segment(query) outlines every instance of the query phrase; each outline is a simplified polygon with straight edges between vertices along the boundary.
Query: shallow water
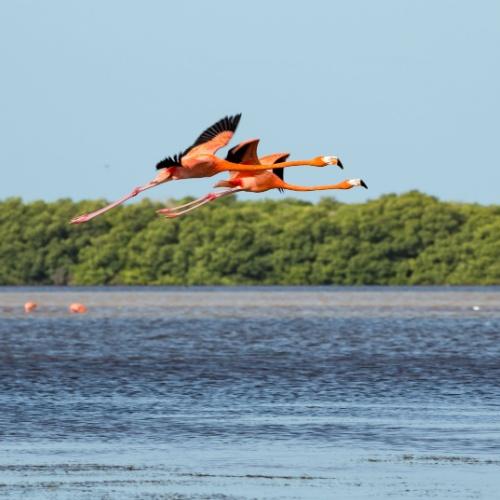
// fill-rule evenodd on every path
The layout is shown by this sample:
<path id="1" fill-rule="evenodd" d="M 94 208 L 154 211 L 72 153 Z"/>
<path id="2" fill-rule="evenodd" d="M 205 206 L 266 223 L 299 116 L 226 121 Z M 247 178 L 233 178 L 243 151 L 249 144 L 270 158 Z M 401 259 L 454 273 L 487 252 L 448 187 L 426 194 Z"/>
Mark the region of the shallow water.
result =
<path id="1" fill-rule="evenodd" d="M 495 498 L 500 487 L 500 288 L 193 288 L 95 288 L 0 288 L 0 498 L 327 498 Z M 90 308 L 86 315 L 70 315 L 66 307 L 77 300 Z M 25 315 L 21 305 L 29 299 L 40 303 L 36 313 Z"/>

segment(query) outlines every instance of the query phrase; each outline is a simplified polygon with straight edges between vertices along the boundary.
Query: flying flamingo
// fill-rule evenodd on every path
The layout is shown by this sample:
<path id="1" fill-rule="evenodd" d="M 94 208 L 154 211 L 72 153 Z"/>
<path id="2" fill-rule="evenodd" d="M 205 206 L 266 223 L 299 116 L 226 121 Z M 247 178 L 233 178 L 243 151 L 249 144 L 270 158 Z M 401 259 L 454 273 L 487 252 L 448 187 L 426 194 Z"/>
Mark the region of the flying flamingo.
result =
<path id="1" fill-rule="evenodd" d="M 269 168 L 262 172 L 240 172 L 232 173 L 229 179 L 216 183 L 214 187 L 224 187 L 231 188 L 224 191 L 210 193 L 196 200 L 176 207 L 160 209 L 156 211 L 168 218 L 173 218 L 185 214 L 210 202 L 225 196 L 231 195 L 241 191 L 260 193 L 272 189 L 300 191 L 312 191 L 334 189 L 349 189 L 359 186 L 367 188 L 366 183 L 360 179 L 348 179 L 336 184 L 305 187 L 284 183 L 284 169 L 280 167 L 288 156 L 288 153 L 275 153 L 258 159 L 256 151 L 259 140 L 255 139 L 240 144 L 228 152 L 228 156 L 232 161 L 251 162 L 259 162 Z"/>
<path id="2" fill-rule="evenodd" d="M 289 155 L 288 153 L 276 153 L 262 157 L 259 159 L 257 155 L 257 147 L 260 139 L 251 139 L 238 144 L 227 152 L 226 160 L 244 165 L 248 164 L 252 165 L 255 164 L 268 165 L 267 170 L 263 171 L 232 171 L 228 180 L 232 181 L 236 179 L 241 179 L 245 177 L 256 177 L 261 175 L 265 172 L 271 171 L 269 166 L 280 160 L 285 161 Z M 226 191 L 214 192 L 208 194 L 200 198 L 176 207 L 168 207 L 156 211 L 160 214 L 169 214 L 173 211 L 193 206 L 192 209 L 197 208 L 209 202 L 214 201 L 219 198 L 233 193 L 231 189 Z"/>
<path id="3" fill-rule="evenodd" d="M 106 212 L 132 198 L 144 191 L 169 181 L 193 178 L 210 177 L 224 171 L 239 171 L 254 172 L 266 170 L 268 166 L 256 164 L 243 165 L 219 158 L 214 154 L 221 148 L 227 145 L 234 134 L 242 114 L 228 116 L 220 120 L 203 132 L 189 148 L 176 155 L 168 157 L 158 163 L 155 168 L 160 171 L 155 178 L 147 184 L 134 188 L 132 192 L 118 200 L 98 210 L 75 217 L 69 222 L 73 224 L 84 223 Z M 299 160 L 287 162 L 283 162 L 277 165 L 281 168 L 305 165 L 320 167 L 331 165 L 339 165 L 342 169 L 342 164 L 339 158 L 335 156 L 318 156 L 308 160 Z"/>

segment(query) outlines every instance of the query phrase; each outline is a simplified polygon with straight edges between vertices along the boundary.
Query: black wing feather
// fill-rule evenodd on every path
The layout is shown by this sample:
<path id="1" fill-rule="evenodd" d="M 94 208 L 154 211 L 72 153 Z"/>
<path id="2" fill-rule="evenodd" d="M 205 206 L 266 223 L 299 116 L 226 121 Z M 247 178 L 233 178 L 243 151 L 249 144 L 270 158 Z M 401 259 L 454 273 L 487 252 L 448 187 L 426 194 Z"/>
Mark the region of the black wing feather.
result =
<path id="1" fill-rule="evenodd" d="M 284 168 L 282 167 L 280 168 L 276 168 L 272 169 L 273 173 L 279 177 L 283 182 L 284 180 Z"/>
<path id="2" fill-rule="evenodd" d="M 283 181 L 284 179 L 284 168 L 282 167 L 280 168 L 276 168 L 272 169 L 272 172 L 276 175 Z M 278 188 L 278 191 L 282 193 L 284 192 L 284 189 L 282 188 Z"/>
<path id="3" fill-rule="evenodd" d="M 227 154 L 225 160 L 234 163 L 241 163 L 250 146 L 251 146 L 251 143 L 249 143 L 242 145 L 243 146 L 238 145 L 230 149 Z"/>
<path id="4" fill-rule="evenodd" d="M 276 175 L 283 181 L 284 181 L 284 167 L 280 167 L 282 168 L 274 168 L 273 167 L 272 172 Z M 278 163 L 285 160 L 288 155 L 285 155 L 281 157 L 276 159 L 275 163 Z M 284 192 L 284 188 L 278 188 L 278 191 L 282 193 Z"/>
<path id="5" fill-rule="evenodd" d="M 167 157 L 161 161 L 156 165 L 156 169 L 158 170 L 174 166 L 182 166 L 181 162 L 181 158 L 185 154 L 182 152 L 175 155 Z"/>
<path id="6" fill-rule="evenodd" d="M 241 113 L 233 116 L 227 116 L 223 118 L 205 130 L 196 140 L 189 148 L 184 151 L 183 155 L 187 154 L 190 150 L 199 145 L 208 142 L 220 133 L 226 131 L 235 132 L 241 118 Z"/>

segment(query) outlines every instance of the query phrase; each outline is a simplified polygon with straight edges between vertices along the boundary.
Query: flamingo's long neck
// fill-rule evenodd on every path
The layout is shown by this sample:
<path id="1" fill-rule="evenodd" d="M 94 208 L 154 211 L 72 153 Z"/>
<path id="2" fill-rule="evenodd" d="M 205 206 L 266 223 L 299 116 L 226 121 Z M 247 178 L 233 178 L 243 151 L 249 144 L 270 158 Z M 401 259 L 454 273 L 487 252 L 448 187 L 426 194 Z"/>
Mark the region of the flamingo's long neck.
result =
<path id="1" fill-rule="evenodd" d="M 283 182 L 280 187 L 284 189 L 295 191 L 316 191 L 320 190 L 343 189 L 351 189 L 353 186 L 346 181 L 341 182 L 336 184 L 325 185 L 311 186 L 299 186 L 290 184 Z"/>
<path id="2" fill-rule="evenodd" d="M 220 171 L 240 171 L 244 172 L 269 170 L 270 166 L 268 165 L 248 165 L 232 163 L 222 159 L 217 158 L 217 166 Z M 299 160 L 276 163 L 272 165 L 272 168 L 276 168 L 298 166 L 319 166 L 319 165 L 316 159 L 311 159 L 307 160 Z"/>
<path id="3" fill-rule="evenodd" d="M 321 165 L 316 158 L 312 158 L 314 159 L 301 160 L 297 160 L 281 162 L 273 164 L 273 168 L 279 168 L 295 166 L 319 166 Z"/>

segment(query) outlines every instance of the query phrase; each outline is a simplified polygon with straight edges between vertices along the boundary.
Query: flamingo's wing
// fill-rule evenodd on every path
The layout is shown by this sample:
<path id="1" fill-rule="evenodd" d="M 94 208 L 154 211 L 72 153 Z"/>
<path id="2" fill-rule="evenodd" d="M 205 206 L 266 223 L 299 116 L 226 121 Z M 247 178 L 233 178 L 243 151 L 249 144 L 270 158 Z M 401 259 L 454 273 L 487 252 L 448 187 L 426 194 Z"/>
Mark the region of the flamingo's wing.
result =
<path id="1" fill-rule="evenodd" d="M 257 154 L 257 148 L 259 143 L 259 139 L 251 139 L 240 143 L 229 150 L 226 156 L 226 160 L 235 163 L 254 165 L 259 165 L 259 160 Z M 255 175 L 255 172 L 246 172 L 232 171 L 229 176 L 230 180 L 239 177 L 246 177 Z"/>
<path id="2" fill-rule="evenodd" d="M 267 164 L 271 165 L 285 161 L 288 157 L 290 153 L 277 153 L 269 155 L 260 158 L 260 162 L 263 164 Z M 284 179 L 284 168 L 283 167 L 279 168 L 275 168 L 271 171 L 283 181 Z M 281 192 L 285 191 L 281 188 L 277 188 Z"/>
<path id="3" fill-rule="evenodd" d="M 233 116 L 226 116 L 205 130 L 196 140 L 192 145 L 183 152 L 182 156 L 187 157 L 205 154 L 214 154 L 219 149 L 227 145 L 234 134 L 241 118 L 241 113 Z"/>
<path id="4" fill-rule="evenodd" d="M 213 154 L 219 149 L 227 144 L 232 137 L 237 127 L 241 117 L 241 113 L 233 116 L 226 116 L 205 130 L 196 140 L 192 145 L 182 152 L 168 157 L 161 161 L 156 165 L 156 169 L 160 169 L 175 166 L 182 166 L 181 160 L 184 157 L 194 156 L 200 154 Z"/>
<path id="5" fill-rule="evenodd" d="M 226 160 L 233 163 L 237 163 L 253 165 L 259 165 L 259 160 L 257 154 L 257 148 L 259 143 L 259 139 L 251 139 L 240 143 L 229 150 L 226 157 Z"/>
<path id="6" fill-rule="evenodd" d="M 272 164 L 285 161 L 288 157 L 290 153 L 276 153 L 268 155 L 259 158 L 259 162 L 264 165 L 272 165 Z"/>

